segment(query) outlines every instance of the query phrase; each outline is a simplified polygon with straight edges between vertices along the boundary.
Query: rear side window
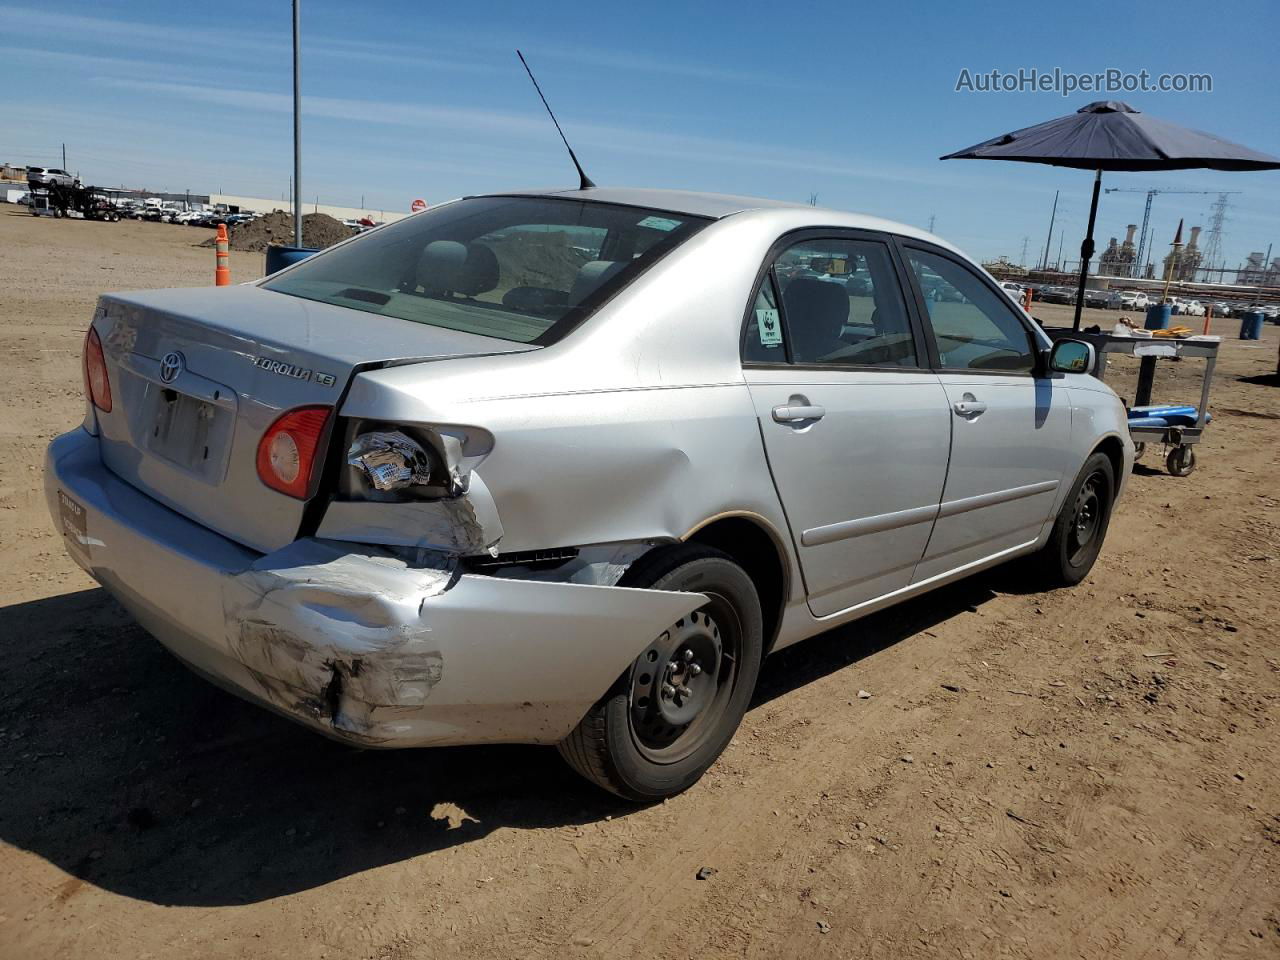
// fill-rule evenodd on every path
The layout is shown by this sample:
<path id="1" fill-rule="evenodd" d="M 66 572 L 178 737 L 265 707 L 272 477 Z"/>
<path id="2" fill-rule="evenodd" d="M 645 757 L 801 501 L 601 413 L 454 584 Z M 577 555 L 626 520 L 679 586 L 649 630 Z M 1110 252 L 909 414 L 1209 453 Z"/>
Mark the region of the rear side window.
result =
<path id="1" fill-rule="evenodd" d="M 706 226 L 706 218 L 634 207 L 542 197 L 478 197 L 450 203 L 375 231 L 304 262 L 262 285 L 276 292 L 415 322 L 524 343 L 553 343 L 657 260 Z"/>
<path id="2" fill-rule="evenodd" d="M 763 286 L 748 322 L 744 360 L 757 362 L 780 361 L 784 336 L 793 363 L 896 368 L 917 366 L 916 348 L 902 293 L 887 245 L 877 241 L 834 238 L 800 241 L 778 255 L 771 272 L 778 294 L 769 282 Z M 779 313 L 774 297 L 780 300 L 783 328 L 776 334 L 768 320 Z"/>
<path id="3" fill-rule="evenodd" d="M 923 250 L 907 247 L 906 254 L 923 294 L 942 369 L 985 370 L 1000 372 L 1032 372 L 1033 356 L 1030 334 L 1009 305 L 971 270 L 948 258 Z"/>

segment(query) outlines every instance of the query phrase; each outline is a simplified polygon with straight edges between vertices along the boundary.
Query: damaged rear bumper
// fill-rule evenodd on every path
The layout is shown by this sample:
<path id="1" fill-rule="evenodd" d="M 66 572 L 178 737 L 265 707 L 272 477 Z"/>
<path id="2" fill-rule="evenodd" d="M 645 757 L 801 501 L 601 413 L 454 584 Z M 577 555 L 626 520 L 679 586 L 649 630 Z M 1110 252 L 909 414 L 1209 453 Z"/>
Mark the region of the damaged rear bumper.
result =
<path id="1" fill-rule="evenodd" d="M 304 539 L 268 555 L 255 553 L 157 503 L 111 474 L 101 463 L 95 438 L 78 429 L 54 440 L 47 454 L 45 484 L 50 510 L 73 558 L 118 599 L 151 634 L 193 668 L 222 686 L 328 735 L 366 746 L 418 746 L 492 742 L 554 743 L 564 738 L 655 635 L 706 601 L 700 594 L 500 578 L 414 567 L 383 551 L 335 541 Z M 75 524 L 64 524 L 63 494 L 84 511 Z"/>

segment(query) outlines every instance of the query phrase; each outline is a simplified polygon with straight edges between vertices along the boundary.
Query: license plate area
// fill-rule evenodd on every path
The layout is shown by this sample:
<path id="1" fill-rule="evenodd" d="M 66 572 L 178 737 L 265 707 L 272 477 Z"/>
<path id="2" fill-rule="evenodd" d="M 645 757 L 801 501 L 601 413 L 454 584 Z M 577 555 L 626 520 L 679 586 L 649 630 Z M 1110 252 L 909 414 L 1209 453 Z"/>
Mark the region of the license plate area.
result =
<path id="1" fill-rule="evenodd" d="M 234 419 L 234 409 L 163 386 L 150 384 L 148 388 L 145 446 L 151 454 L 210 484 L 218 484 L 224 475 Z"/>
<path id="2" fill-rule="evenodd" d="M 72 554 L 87 564 L 89 560 L 89 545 L 87 517 L 84 507 L 62 490 L 58 490 L 60 525 L 65 540 Z"/>

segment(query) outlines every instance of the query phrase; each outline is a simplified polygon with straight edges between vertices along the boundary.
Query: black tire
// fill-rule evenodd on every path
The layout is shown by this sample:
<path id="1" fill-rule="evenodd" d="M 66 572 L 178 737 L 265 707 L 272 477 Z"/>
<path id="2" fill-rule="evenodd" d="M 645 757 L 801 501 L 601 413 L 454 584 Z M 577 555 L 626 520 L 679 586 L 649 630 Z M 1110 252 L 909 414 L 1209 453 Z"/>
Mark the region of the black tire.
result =
<path id="1" fill-rule="evenodd" d="M 1166 457 L 1166 469 L 1172 475 L 1178 477 L 1185 477 L 1191 474 L 1196 466 L 1196 457 L 1193 445 L 1185 444 L 1171 448 Z"/>
<path id="2" fill-rule="evenodd" d="M 1047 543 L 1036 555 L 1037 579 L 1046 587 L 1072 586 L 1079 583 L 1088 575 L 1101 549 L 1109 523 L 1116 486 L 1113 465 L 1105 454 L 1096 451 L 1086 461 L 1061 508 Z"/>
<path id="3" fill-rule="evenodd" d="M 557 748 L 567 763 L 582 776 L 618 796 L 638 802 L 652 802 L 676 795 L 694 784 L 724 751 L 738 728 L 756 684 L 763 652 L 763 621 L 758 593 L 746 572 L 722 552 L 701 545 L 680 544 L 656 548 L 632 565 L 618 585 L 704 593 L 710 602 L 661 633 Z M 680 723 L 687 711 L 693 711 L 688 722 Z M 699 650 L 691 661 L 684 654 Z"/>

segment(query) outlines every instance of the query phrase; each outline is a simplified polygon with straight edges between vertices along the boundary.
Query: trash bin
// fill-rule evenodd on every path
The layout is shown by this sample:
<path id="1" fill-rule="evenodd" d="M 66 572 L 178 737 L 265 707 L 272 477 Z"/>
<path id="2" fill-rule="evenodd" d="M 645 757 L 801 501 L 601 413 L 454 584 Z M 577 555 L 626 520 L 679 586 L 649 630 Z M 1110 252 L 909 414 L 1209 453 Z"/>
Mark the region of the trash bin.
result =
<path id="1" fill-rule="evenodd" d="M 1244 340 L 1261 340 L 1265 316 L 1260 312 L 1246 312 L 1242 317 L 1239 339 Z"/>
<path id="2" fill-rule="evenodd" d="M 302 260 L 319 251 L 314 248 L 307 248 L 279 245 L 268 245 L 265 252 L 265 274 L 270 275 L 284 268 Z"/>
<path id="3" fill-rule="evenodd" d="M 1168 329 L 1172 310 L 1171 304 L 1152 304 L 1147 310 L 1144 328 L 1150 330 Z"/>

